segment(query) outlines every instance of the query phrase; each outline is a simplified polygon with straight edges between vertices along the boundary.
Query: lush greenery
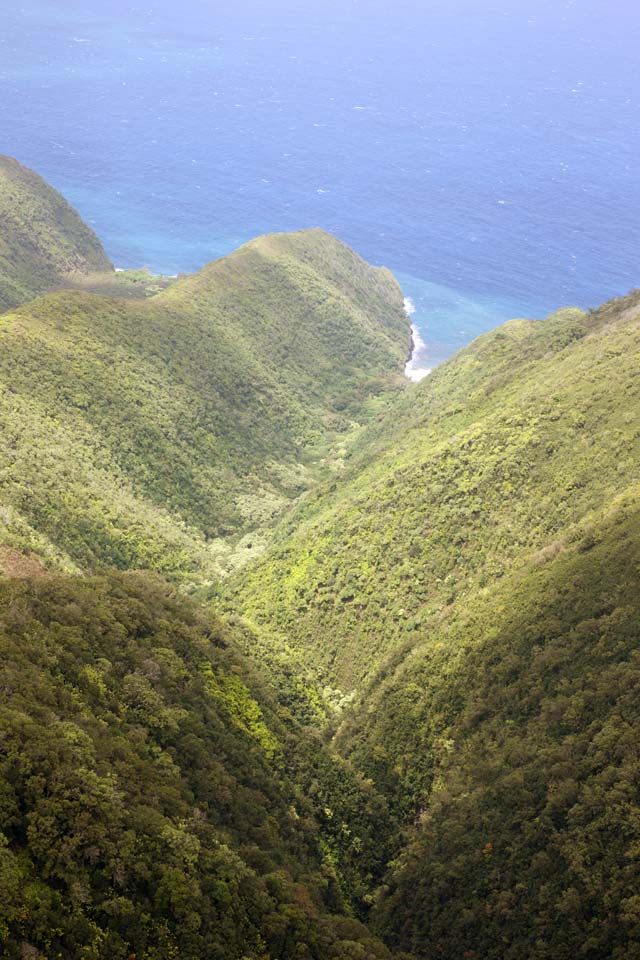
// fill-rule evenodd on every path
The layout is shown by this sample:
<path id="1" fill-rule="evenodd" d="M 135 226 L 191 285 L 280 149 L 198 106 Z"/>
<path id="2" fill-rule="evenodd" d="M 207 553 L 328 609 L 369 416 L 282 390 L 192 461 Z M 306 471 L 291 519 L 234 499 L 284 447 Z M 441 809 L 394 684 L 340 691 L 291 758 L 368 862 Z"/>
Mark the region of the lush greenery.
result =
<path id="1" fill-rule="evenodd" d="M 193 276 L 172 281 L 139 272 L 115 274 L 99 263 L 65 276 L 65 287 L 0 316 L 0 677 L 0 945 L 9 958 L 368 960 L 405 950 L 421 960 L 640 960 L 640 659 L 640 380 L 640 292 L 590 312 L 564 309 L 543 322 L 515 320 L 476 341 L 420 384 L 407 389 L 400 376 L 409 334 L 399 287 L 387 271 L 370 268 L 335 239 L 317 230 L 261 238 Z"/>
<path id="2" fill-rule="evenodd" d="M 339 470 L 342 448 L 391 393 L 403 386 L 401 371 L 409 335 L 400 289 L 389 273 L 369 267 L 345 246 L 318 230 L 263 238 L 146 299 L 105 297 L 79 290 L 51 293 L 0 317 L 0 529 L 3 541 L 17 551 L 42 558 L 46 565 L 70 572 L 107 566 L 156 569 L 186 582 L 207 580 L 257 554 L 274 517 L 322 471 Z"/>
<path id="3" fill-rule="evenodd" d="M 4 957 L 158 958 L 355 958 L 387 957 L 387 950 L 355 919 L 335 912 L 348 909 L 331 853 L 335 844 L 310 798 L 318 768 L 334 763 L 276 706 L 237 651 L 229 629 L 176 596 L 165 582 L 138 574 L 90 580 L 47 578 L 8 581 L 0 586 L 0 889 L 0 948 Z M 345 782 L 358 783 L 347 771 Z"/>
<path id="4" fill-rule="evenodd" d="M 640 801 L 638 786 L 640 766 L 640 637 L 640 514 L 637 488 L 613 503 L 559 551 L 547 554 L 511 575 L 485 598 L 472 600 L 464 611 L 452 616 L 436 642 L 422 648 L 375 697 L 366 738 L 367 766 L 381 762 L 375 747 L 392 753 L 402 794 L 412 796 L 417 825 L 409 830 L 406 846 L 381 891 L 375 924 L 390 943 L 414 950 L 420 957 L 453 959 L 462 956 L 492 960 L 568 960 L 578 957 L 632 960 L 640 956 Z"/>
<path id="5" fill-rule="evenodd" d="M 112 268 L 96 236 L 62 197 L 36 174 L 9 157 L 0 156 L 0 310 L 14 306 L 73 277 L 77 277 L 93 272 L 110 275 Z"/>
<path id="6" fill-rule="evenodd" d="M 281 526 L 275 547 L 240 579 L 234 598 L 251 618 L 280 632 L 327 682 L 349 692 L 375 673 L 393 649 L 435 632 L 453 604 L 466 605 L 475 593 L 490 588 L 506 572 L 538 551 L 560 549 L 576 524 L 624 491 L 637 477 L 640 438 L 637 425 L 638 295 L 588 314 L 575 310 L 564 310 L 545 321 L 513 321 L 476 341 L 402 398 L 380 425 L 368 431 L 349 458 L 343 477 L 311 492 Z"/>
<path id="7" fill-rule="evenodd" d="M 515 321 L 480 339 L 399 401 L 390 417 L 363 436 L 341 481 L 313 491 L 282 526 L 275 548 L 242 575 L 231 596 L 279 644 L 284 636 L 303 664 L 332 688 L 347 690 L 333 747 L 371 779 L 406 834 L 375 893 L 372 922 L 389 943 L 425 957 L 529 958 L 553 960 L 639 956 L 638 853 L 640 814 L 637 773 L 640 528 L 638 517 L 640 295 L 634 294 L 590 314 L 564 310 L 543 323 Z"/>

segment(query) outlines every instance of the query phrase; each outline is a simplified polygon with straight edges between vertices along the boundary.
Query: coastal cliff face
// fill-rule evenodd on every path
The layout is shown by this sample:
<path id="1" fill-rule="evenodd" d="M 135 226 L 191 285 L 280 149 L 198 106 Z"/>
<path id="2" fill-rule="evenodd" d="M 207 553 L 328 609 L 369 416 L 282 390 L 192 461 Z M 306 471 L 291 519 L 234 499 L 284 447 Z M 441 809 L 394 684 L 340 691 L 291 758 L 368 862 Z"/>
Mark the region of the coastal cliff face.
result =
<path id="1" fill-rule="evenodd" d="M 98 257 L 83 281 L 22 304 L 0 316 L 0 843 L 0 943 L 6 957 L 299 960 L 456 959 L 617 960 L 640 957 L 638 747 L 640 521 L 638 516 L 640 293 L 591 311 L 562 310 L 541 322 L 514 320 L 476 341 L 415 386 L 402 376 L 411 333 L 398 283 L 320 230 L 263 237 L 177 283 L 112 275 Z"/>

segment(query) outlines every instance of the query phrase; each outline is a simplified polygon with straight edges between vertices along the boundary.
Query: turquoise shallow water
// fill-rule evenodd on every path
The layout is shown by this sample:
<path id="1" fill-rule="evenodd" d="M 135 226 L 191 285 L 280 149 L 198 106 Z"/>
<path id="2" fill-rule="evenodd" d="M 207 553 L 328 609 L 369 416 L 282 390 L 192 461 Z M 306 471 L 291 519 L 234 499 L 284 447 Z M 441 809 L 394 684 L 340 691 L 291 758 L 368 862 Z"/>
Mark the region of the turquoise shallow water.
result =
<path id="1" fill-rule="evenodd" d="M 4 11 L 0 36 L 0 148 L 37 169 L 64 192 L 96 228 L 116 265 L 144 265 L 169 273 L 194 269 L 261 232 L 319 225 L 336 233 L 372 262 L 388 264 L 401 277 L 432 366 L 478 334 L 510 316 L 540 316 L 563 304 L 592 306 L 637 284 L 640 211 L 639 126 L 640 76 L 637 65 L 640 18 L 631 3 L 587 0 L 436 0 L 432 3 L 326 0 L 310 9 L 288 0 L 227 2 L 157 0 L 152 6 L 123 0 L 25 0 Z"/>
<path id="2" fill-rule="evenodd" d="M 396 274 L 408 299 L 412 320 L 418 327 L 426 348 L 421 352 L 422 366 L 432 367 L 441 362 L 481 333 L 491 329 L 504 320 L 522 316 L 536 318 L 544 316 L 548 310 L 544 304 L 524 306 L 522 302 L 504 297 L 488 297 L 469 293 L 396 271 Z"/>

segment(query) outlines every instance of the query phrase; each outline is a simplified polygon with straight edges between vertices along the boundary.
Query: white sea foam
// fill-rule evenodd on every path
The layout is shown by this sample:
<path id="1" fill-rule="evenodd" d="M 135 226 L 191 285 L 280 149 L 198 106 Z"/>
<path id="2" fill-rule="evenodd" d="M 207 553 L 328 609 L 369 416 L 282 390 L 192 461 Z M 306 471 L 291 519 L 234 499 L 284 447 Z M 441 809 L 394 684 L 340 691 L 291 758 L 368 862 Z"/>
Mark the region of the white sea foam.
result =
<path id="1" fill-rule="evenodd" d="M 406 314 L 410 317 L 415 314 L 416 310 L 415 304 L 413 302 L 409 297 L 404 297 L 404 307 Z"/>
<path id="2" fill-rule="evenodd" d="M 412 350 L 411 355 L 404 368 L 405 375 L 413 382 L 418 382 L 425 378 L 431 372 L 431 368 L 425 367 L 425 362 L 427 358 L 427 347 L 417 327 L 411 323 L 412 341 Z M 406 314 L 410 317 L 414 315 L 416 311 L 415 303 L 408 297 L 404 299 L 404 307 Z"/>

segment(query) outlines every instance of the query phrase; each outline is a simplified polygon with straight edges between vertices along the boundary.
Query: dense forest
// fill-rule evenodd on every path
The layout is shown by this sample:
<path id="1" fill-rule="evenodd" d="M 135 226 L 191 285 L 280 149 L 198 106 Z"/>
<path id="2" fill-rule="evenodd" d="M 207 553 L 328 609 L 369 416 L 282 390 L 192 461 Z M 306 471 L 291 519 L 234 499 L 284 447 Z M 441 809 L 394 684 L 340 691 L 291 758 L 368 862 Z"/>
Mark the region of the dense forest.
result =
<path id="1" fill-rule="evenodd" d="M 411 337 L 399 286 L 389 272 L 369 267 L 345 246 L 319 230 L 261 238 L 231 256 L 153 293 L 153 284 L 142 282 L 144 297 L 131 296 L 135 281 L 118 273 L 86 278 L 84 288 L 51 292 L 3 314 L 0 320 L 0 473 L 3 485 L 2 539 L 11 548 L 40 557 L 47 568 L 70 573 L 107 567 L 152 569 L 187 583 L 208 582 L 260 553 L 276 516 L 322 475 L 340 470 L 342 447 L 403 388 L 402 367 Z M 103 295 L 107 282 L 112 295 L 122 283 L 123 296 Z"/>
<path id="2" fill-rule="evenodd" d="M 589 311 L 562 309 L 545 320 L 514 320 L 480 338 L 415 386 L 401 376 L 410 340 L 400 287 L 388 271 L 370 267 L 340 242 L 318 230 L 261 238 L 188 278 L 114 273 L 92 232 L 40 178 L 6 158 L 0 164 L 1 275 L 5 309 L 0 325 L 0 946 L 9 958 L 248 960 L 458 960 L 632 960 L 640 957 L 640 673 L 640 476 L 640 292 Z"/>
<path id="3" fill-rule="evenodd" d="M 24 956 L 23 943 L 47 956 L 170 957 L 281 956 L 387 956 L 387 951 L 353 916 L 331 917 L 329 911 L 353 914 L 342 890 L 344 882 L 332 855 L 333 832 L 318 816 L 318 793 L 330 804 L 338 780 L 322 770 L 335 764 L 325 747 L 274 702 L 236 646 L 233 630 L 180 597 L 164 581 L 139 574 L 115 574 L 100 578 L 31 578 L 5 582 L 0 589 L 2 706 L 1 801 L 2 820 L 0 929 L 6 956 Z M 367 803 L 366 787 L 344 762 L 340 779 L 364 809 Z"/>

